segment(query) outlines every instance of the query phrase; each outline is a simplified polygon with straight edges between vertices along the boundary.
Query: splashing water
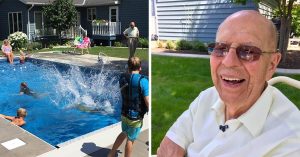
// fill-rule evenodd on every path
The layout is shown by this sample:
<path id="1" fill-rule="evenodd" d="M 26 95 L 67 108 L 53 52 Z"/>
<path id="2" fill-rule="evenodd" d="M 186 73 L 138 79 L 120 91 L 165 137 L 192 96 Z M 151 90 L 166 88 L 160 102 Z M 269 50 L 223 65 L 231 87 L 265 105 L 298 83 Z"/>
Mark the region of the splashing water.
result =
<path id="1" fill-rule="evenodd" d="M 118 81 L 119 73 L 111 71 L 108 67 L 96 69 L 72 66 L 64 64 L 50 62 L 36 59 L 32 59 L 22 65 L 17 62 L 11 65 L 4 60 L 0 61 L 0 71 L 2 84 L 0 90 L 0 114 L 15 115 L 16 111 L 19 107 L 25 108 L 28 112 L 26 119 L 27 124 L 23 128 L 33 134 L 53 145 L 55 145 L 104 127 L 114 124 L 120 121 L 121 103 L 121 96 Z M 42 96 L 37 99 L 27 95 L 19 95 L 20 85 L 21 82 L 26 82 L 33 91 Z"/>
<path id="2" fill-rule="evenodd" d="M 96 110 L 103 114 L 114 114 L 116 107 L 120 108 L 120 106 L 115 104 L 120 104 L 121 98 L 118 81 L 118 77 L 114 76 L 113 78 L 109 73 L 101 71 L 101 73 L 96 73 L 92 71 L 88 72 L 82 71 L 79 67 L 75 66 L 71 66 L 70 69 L 64 72 L 60 72 L 55 68 L 47 68 L 51 69 L 48 74 L 44 76 L 46 80 L 49 79 L 54 79 L 57 84 L 53 85 L 55 90 L 54 94 L 49 95 L 52 102 L 57 106 L 63 108 L 75 108 L 79 106 L 83 107 L 87 110 Z"/>

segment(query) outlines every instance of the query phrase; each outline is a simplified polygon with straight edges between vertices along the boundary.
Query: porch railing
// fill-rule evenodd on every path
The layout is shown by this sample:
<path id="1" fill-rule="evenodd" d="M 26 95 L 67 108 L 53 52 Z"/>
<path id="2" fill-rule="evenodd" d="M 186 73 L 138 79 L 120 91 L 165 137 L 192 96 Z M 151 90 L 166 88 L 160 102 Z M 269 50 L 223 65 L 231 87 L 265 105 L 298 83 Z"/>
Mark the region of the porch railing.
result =
<path id="1" fill-rule="evenodd" d="M 93 23 L 92 28 L 93 35 L 103 35 L 108 36 L 121 34 L 121 22 L 109 22 L 107 23 L 94 24 Z"/>
<path id="2" fill-rule="evenodd" d="M 87 31 L 79 25 L 80 26 L 74 26 L 67 30 L 61 32 L 62 39 L 63 38 L 68 39 L 72 39 L 76 37 L 77 36 L 83 36 L 83 34 L 87 34 Z M 46 36 L 54 36 L 58 35 L 58 31 L 57 33 L 56 29 L 48 28 L 44 28 L 42 29 L 32 29 L 35 31 L 31 31 L 31 39 L 36 40 L 37 40 L 41 37 Z M 33 26 L 35 26 L 34 24 Z"/>

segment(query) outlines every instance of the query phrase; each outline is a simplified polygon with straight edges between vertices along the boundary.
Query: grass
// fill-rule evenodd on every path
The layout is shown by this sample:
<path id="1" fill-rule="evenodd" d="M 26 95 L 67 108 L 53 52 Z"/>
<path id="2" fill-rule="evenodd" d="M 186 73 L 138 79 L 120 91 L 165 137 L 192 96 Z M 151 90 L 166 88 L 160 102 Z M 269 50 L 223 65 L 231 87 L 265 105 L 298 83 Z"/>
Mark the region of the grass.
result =
<path id="1" fill-rule="evenodd" d="M 101 46 L 93 46 L 95 47 L 91 47 L 89 51 L 91 53 L 89 54 L 98 55 L 100 51 L 101 52 L 102 52 L 109 56 L 114 57 L 124 58 L 128 58 L 129 53 L 128 48 L 109 47 Z M 135 55 L 141 59 L 144 60 L 149 60 L 148 51 L 147 47 L 142 49 L 138 48 L 136 51 Z M 47 48 L 42 48 L 44 49 L 30 51 L 32 52 L 31 53 L 43 52 L 50 51 L 71 51 L 75 48 L 55 48 L 51 49 Z M 4 40 L 0 40 L 0 45 L 2 45 L 3 41 Z M 14 52 L 15 54 L 19 54 L 19 52 Z"/>
<path id="2" fill-rule="evenodd" d="M 120 48 L 110 47 L 98 46 L 94 46 L 96 47 L 91 47 L 89 51 L 91 53 L 89 54 L 98 55 L 100 51 L 101 52 L 102 52 L 109 56 L 114 57 L 124 58 L 128 58 L 129 52 L 128 53 L 128 48 Z M 135 55 L 143 60 L 148 60 L 148 49 L 137 49 L 135 54 L 137 54 Z M 37 52 L 54 51 L 64 51 L 68 50 L 69 51 L 73 51 L 73 48 L 55 48 L 51 49 L 45 48 L 44 49 L 31 51 L 34 53 Z M 78 51 L 80 51 L 79 49 Z"/>
<path id="3" fill-rule="evenodd" d="M 152 56 L 152 154 L 156 154 L 157 149 L 166 132 L 175 121 L 181 113 L 187 109 L 189 105 L 197 96 L 201 91 L 213 85 L 211 80 L 209 60 L 207 59 L 184 58 L 170 57 Z M 299 93 L 298 89 L 281 84 L 275 86 L 280 89 L 292 102 L 298 105 L 298 109 L 300 106 L 300 97 L 296 94 Z M 300 75 L 288 75 L 291 77 L 300 80 Z"/>

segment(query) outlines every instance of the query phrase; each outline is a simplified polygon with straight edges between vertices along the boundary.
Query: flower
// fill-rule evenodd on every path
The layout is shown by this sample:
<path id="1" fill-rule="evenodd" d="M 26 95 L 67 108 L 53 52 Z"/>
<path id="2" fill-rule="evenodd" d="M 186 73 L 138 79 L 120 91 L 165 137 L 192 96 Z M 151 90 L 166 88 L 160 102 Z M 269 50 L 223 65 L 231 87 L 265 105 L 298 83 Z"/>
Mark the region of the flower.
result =
<path id="1" fill-rule="evenodd" d="M 14 33 L 9 35 L 8 39 L 10 42 L 14 50 L 15 49 L 22 49 L 26 47 L 28 42 L 28 38 L 26 34 L 22 32 L 16 32 Z"/>

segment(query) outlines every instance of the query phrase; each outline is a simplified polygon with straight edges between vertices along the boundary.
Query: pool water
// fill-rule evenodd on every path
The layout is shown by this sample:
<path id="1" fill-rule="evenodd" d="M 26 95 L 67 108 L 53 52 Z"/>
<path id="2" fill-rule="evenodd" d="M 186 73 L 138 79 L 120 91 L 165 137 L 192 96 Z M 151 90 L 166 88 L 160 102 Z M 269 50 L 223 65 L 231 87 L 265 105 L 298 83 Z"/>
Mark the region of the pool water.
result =
<path id="1" fill-rule="evenodd" d="M 81 68 L 79 67 L 31 59 L 31 61 L 21 64 L 15 62 L 12 66 L 3 60 L 0 60 L 0 78 L 1 82 L 0 95 L 0 114 L 16 116 L 16 110 L 21 107 L 26 109 L 28 113 L 26 119 L 26 125 L 23 126 L 24 129 L 53 145 L 56 145 L 66 141 L 120 121 L 120 110 L 121 98 L 118 81 L 118 74 L 110 72 L 104 72 L 104 70 L 98 69 Z M 31 90 L 39 93 L 39 98 L 35 98 L 25 95 L 19 95 L 20 83 L 25 81 Z"/>

